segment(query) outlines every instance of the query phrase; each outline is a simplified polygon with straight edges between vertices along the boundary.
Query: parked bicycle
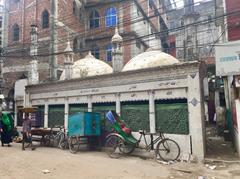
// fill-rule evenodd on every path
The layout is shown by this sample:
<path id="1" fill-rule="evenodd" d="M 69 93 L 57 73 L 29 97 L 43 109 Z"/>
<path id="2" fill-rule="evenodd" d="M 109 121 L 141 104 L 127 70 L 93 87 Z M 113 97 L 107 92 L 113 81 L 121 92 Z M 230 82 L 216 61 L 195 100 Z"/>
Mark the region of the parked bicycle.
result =
<path id="1" fill-rule="evenodd" d="M 121 156 L 121 154 L 130 154 L 137 148 L 145 149 L 147 151 L 155 150 L 155 160 L 173 161 L 177 160 L 180 154 L 180 148 L 178 144 L 173 140 L 165 137 L 163 133 L 159 132 L 155 134 L 149 133 L 143 130 L 139 131 L 140 136 L 138 140 L 136 138 L 132 136 L 131 131 L 120 119 L 118 115 L 114 112 L 110 110 L 107 114 L 107 118 L 112 124 L 115 131 L 114 133 L 109 134 L 106 138 L 105 148 L 109 156 L 113 158 L 117 158 Z M 141 147 L 140 143 L 143 137 L 145 145 Z M 147 142 L 146 136 L 150 136 L 150 143 Z M 156 137 L 155 139 L 153 138 Z"/>
<path id="2" fill-rule="evenodd" d="M 60 145 L 61 138 L 62 139 L 66 138 L 65 137 L 64 127 L 62 126 L 55 126 L 51 128 L 50 133 L 50 134 L 45 135 L 44 138 L 44 145 L 50 147 L 57 147 L 61 148 Z"/>

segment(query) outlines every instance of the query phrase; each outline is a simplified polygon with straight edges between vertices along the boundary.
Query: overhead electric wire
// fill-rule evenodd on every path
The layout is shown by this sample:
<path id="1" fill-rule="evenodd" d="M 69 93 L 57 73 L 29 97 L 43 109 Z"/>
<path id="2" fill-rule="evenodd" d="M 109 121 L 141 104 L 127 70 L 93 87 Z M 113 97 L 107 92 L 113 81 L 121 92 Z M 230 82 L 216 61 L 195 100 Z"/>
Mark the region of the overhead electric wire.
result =
<path id="1" fill-rule="evenodd" d="M 197 22 L 192 24 L 186 25 L 182 27 L 181 26 L 180 29 L 182 29 L 186 27 L 186 26 L 195 25 L 195 24 L 204 22 L 208 21 L 209 24 L 209 20 L 205 20 L 203 21 Z M 152 34 L 145 35 L 138 38 L 144 38 L 155 35 L 156 34 L 157 34 L 158 33 L 152 33 Z M 166 31 L 180 30 L 179 29 L 179 28 L 176 28 L 174 29 L 170 29 Z M 225 15 L 226 16 L 236 13 L 236 12 L 232 13 L 231 13 L 223 15 L 224 18 Z M 222 16 L 218 16 L 220 17 L 216 17 L 211 20 L 213 21 L 214 19 L 221 18 Z M 166 33 L 164 32 L 157 32 L 159 33 L 158 34 L 163 33 Z M 46 54 L 46 56 L 50 55 L 52 54 Z M 129 39 L 132 40 L 136 40 L 134 39 Z M 62 54 L 60 53 L 55 53 L 58 54 Z"/>
<path id="2" fill-rule="evenodd" d="M 117 20 L 121 22 L 117 24 L 120 25 L 118 26 L 123 25 L 124 27 L 125 23 L 124 25 L 125 22 L 127 26 L 128 25 L 131 25 L 137 23 L 141 21 L 145 21 L 146 20 L 143 16 L 143 18 L 135 17 L 137 18 L 131 18 L 128 20 L 122 20 L 124 21 Z M 93 34 L 95 35 L 95 36 L 104 32 L 110 28 L 108 27 L 103 26 L 105 27 L 101 29 L 100 28 L 94 29 L 89 29 L 92 30 L 96 30 L 100 29 L 101 30 Z M 86 29 L 82 29 L 84 30 L 79 31 L 73 34 L 78 34 L 77 36 L 78 36 L 83 35 L 85 35 L 86 31 Z M 147 18 L 149 18 L 150 19 L 155 17 L 159 17 L 157 15 L 153 15 Z M 161 15 L 166 14 L 172 11 L 173 10 L 167 12 L 163 12 L 159 14 Z M 56 31 L 57 30 L 61 30 L 65 28 L 61 27 L 57 27 Z M 29 46 L 30 42 L 28 43 L 21 43 L 23 46 L 28 44 Z M 69 16 L 69 18 L 73 18 L 74 17 L 71 13 Z M 30 40 L 30 36 L 29 38 L 25 39 L 25 41 L 29 41 Z M 71 26 L 71 28 L 74 24 L 69 24 L 66 26 Z M 72 35 L 71 39 L 72 39 L 77 35 Z M 51 29 L 49 28 L 48 30 L 50 34 Z M 46 29 L 41 30 L 44 31 L 46 34 Z M 41 32 L 42 31 L 37 32 L 40 34 Z M 105 16 L 101 17 L 104 18 L 105 18 Z M 132 22 L 129 24 L 128 23 L 128 22 Z M 160 9 L 162 8 L 158 8 L 158 10 Z M 63 20 L 66 21 L 66 19 Z M 65 36 L 68 37 L 70 36 Z M 183 0 L 179 0 L 181 1 Z M 57 40 L 59 40 L 58 38 Z M 57 41 L 56 43 L 58 43 Z M 12 46 L 14 46 L 13 44 Z M 9 45 L 8 47 L 10 47 Z"/>

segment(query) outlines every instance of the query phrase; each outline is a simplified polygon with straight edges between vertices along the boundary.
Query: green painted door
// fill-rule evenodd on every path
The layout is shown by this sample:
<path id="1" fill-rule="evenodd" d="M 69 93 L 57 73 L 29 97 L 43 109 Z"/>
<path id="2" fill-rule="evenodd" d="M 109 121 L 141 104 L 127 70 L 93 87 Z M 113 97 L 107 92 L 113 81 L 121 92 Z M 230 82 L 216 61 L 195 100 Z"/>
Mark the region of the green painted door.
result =
<path id="1" fill-rule="evenodd" d="M 88 105 L 86 104 L 70 104 L 69 107 L 69 116 L 75 113 L 82 112 L 87 112 L 88 110 Z"/>
<path id="2" fill-rule="evenodd" d="M 49 106 L 48 119 L 48 127 L 53 127 L 57 125 L 59 125 L 63 126 L 64 124 L 64 105 L 51 105 Z"/>
<path id="3" fill-rule="evenodd" d="M 121 119 L 125 121 L 125 122 L 132 131 L 145 130 L 149 131 L 150 130 L 149 115 L 149 105 L 148 101 L 140 101 L 138 102 L 123 102 L 121 106 Z"/>
<path id="4" fill-rule="evenodd" d="M 164 101 L 156 101 L 155 103 L 156 123 L 156 128 L 165 133 L 176 134 L 189 134 L 189 127 L 188 114 L 188 110 L 187 101 L 185 100 L 178 101 L 170 100 L 166 100 Z"/>

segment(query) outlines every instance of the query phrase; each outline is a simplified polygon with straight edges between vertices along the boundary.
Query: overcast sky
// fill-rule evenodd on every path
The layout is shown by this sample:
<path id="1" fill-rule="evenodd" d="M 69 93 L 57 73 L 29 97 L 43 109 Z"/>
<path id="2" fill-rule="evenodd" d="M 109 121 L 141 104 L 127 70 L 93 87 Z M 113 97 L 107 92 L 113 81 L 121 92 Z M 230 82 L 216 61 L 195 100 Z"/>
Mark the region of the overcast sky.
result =
<path id="1" fill-rule="evenodd" d="M 175 0 L 177 7 L 179 8 L 183 7 L 183 6 L 184 2 L 183 4 L 184 0 Z M 210 0 L 194 0 L 194 2 L 195 4 L 199 2 L 208 1 Z M 172 1 L 174 0 L 170 0 Z"/>

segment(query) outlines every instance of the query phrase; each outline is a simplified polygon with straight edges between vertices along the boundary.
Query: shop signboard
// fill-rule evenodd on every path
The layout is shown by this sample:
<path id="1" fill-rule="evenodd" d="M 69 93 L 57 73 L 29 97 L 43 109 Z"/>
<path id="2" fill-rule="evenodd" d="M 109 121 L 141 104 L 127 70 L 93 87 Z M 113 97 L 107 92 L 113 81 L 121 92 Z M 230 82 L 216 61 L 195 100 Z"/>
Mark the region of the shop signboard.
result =
<path id="1" fill-rule="evenodd" d="M 230 42 L 219 44 L 217 44 L 215 49 L 216 67 L 216 75 L 219 76 L 239 75 L 240 75 L 240 41 L 233 41 L 235 42 Z"/>

